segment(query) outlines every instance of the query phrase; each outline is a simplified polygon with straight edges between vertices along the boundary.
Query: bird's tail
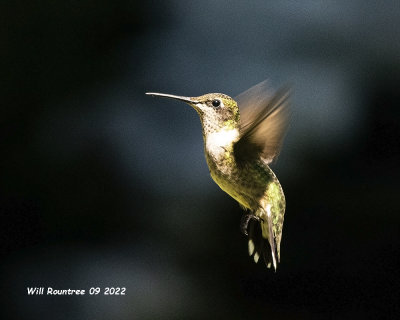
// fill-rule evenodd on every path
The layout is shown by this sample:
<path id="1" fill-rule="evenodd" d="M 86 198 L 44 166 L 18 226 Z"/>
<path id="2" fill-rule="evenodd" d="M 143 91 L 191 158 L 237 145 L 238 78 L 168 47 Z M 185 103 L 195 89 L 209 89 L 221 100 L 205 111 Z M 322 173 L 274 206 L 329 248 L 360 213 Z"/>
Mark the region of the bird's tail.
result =
<path id="1" fill-rule="evenodd" d="M 273 265 L 276 272 L 277 262 L 279 262 L 279 255 L 277 249 L 276 244 L 272 230 L 271 226 L 272 222 L 268 223 L 268 217 L 263 215 L 260 219 L 253 219 L 249 221 L 248 232 L 248 238 L 249 236 L 248 245 L 249 255 L 253 257 L 254 261 L 257 263 L 261 257 L 262 257 L 268 269 Z"/>

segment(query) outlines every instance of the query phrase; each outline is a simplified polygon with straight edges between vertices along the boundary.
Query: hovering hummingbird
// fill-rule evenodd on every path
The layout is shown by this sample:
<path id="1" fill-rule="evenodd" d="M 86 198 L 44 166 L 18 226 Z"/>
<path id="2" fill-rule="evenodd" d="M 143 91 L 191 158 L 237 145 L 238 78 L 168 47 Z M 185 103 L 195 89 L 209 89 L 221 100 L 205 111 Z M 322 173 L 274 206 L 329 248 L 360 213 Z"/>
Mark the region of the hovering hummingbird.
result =
<path id="1" fill-rule="evenodd" d="M 289 89 L 282 89 L 272 94 L 266 80 L 244 92 L 234 99 L 224 94 L 218 93 L 211 93 L 196 97 L 189 97 L 150 92 L 145 94 L 179 100 L 185 102 L 194 108 L 200 117 L 204 142 L 204 152 L 211 176 L 218 186 L 238 202 L 244 209 L 249 210 L 241 219 L 241 231 L 248 236 L 248 250 L 256 264 L 262 256 L 268 268 L 273 264 L 275 271 L 280 260 L 280 247 L 286 202 L 282 188 L 277 178 L 269 166 L 278 156 L 287 126 L 289 115 Z"/>

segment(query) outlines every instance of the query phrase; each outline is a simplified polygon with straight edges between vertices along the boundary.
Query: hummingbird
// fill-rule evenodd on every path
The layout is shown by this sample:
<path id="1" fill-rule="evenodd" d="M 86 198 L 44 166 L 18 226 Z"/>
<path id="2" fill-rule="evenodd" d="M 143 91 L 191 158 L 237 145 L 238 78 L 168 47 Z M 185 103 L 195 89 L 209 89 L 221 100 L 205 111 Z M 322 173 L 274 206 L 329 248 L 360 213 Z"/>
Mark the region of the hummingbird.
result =
<path id="1" fill-rule="evenodd" d="M 279 155 L 284 136 L 288 125 L 289 113 L 289 100 L 290 92 L 288 88 L 282 88 L 274 93 L 266 80 L 242 93 L 234 99 L 223 93 L 211 93 L 196 97 L 190 97 L 151 92 L 145 93 L 149 95 L 178 100 L 189 104 L 198 114 L 200 118 L 204 143 L 204 150 L 211 177 L 219 187 L 239 203 L 242 208 L 246 210 L 241 219 L 240 226 L 242 233 L 248 236 L 248 252 L 256 264 L 262 256 L 267 267 L 271 268 L 271 262 L 276 272 L 277 264 L 280 260 L 280 248 L 286 203 L 282 188 L 276 176 L 269 166 Z"/>

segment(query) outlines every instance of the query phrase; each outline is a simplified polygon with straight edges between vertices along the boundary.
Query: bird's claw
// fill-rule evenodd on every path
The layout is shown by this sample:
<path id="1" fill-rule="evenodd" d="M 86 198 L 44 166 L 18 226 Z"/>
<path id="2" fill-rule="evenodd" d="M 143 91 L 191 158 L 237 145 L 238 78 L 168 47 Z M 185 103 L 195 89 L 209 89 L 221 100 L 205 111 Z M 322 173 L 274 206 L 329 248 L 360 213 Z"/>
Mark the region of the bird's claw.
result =
<path id="1" fill-rule="evenodd" d="M 253 214 L 246 214 L 242 216 L 240 225 L 241 231 L 244 235 L 248 236 L 248 234 L 247 230 L 249 222 L 253 219 L 259 221 L 264 221 L 259 217 L 258 217 Z"/>

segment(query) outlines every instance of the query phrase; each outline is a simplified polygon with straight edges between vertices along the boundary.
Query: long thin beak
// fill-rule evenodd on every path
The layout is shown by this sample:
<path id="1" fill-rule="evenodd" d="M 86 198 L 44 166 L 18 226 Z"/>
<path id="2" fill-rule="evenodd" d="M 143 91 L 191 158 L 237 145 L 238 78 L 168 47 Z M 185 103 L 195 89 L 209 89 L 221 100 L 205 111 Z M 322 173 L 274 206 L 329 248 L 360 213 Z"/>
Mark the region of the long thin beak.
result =
<path id="1" fill-rule="evenodd" d="M 156 96 L 173 99 L 185 102 L 191 104 L 195 104 L 198 102 L 191 97 L 180 96 L 168 94 L 159 93 L 147 92 L 146 95 Z"/>

